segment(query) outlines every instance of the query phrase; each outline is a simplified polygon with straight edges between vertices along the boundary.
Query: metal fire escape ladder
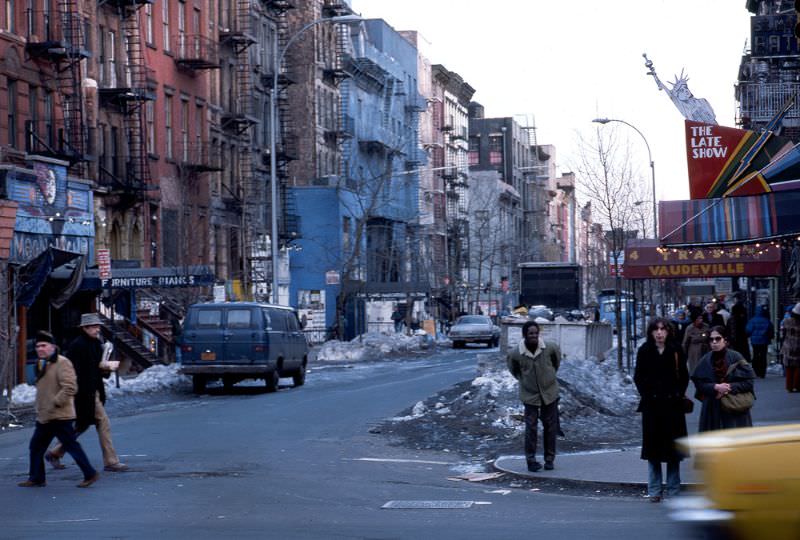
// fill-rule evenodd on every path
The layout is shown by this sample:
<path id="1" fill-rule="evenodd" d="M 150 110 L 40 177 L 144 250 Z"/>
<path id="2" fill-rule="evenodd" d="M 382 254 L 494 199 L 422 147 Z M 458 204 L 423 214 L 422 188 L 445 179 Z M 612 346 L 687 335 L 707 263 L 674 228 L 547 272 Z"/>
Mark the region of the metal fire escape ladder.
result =
<path id="1" fill-rule="evenodd" d="M 86 160 L 87 138 L 87 131 L 84 124 L 84 102 L 82 90 L 82 78 L 81 60 L 89 55 L 84 49 L 83 20 L 79 13 L 77 0 L 58 0 L 58 13 L 62 27 L 62 45 L 64 49 L 63 61 L 57 65 L 57 84 L 62 103 L 64 125 L 61 140 L 64 152 L 73 166 Z"/>
<path id="2" fill-rule="evenodd" d="M 145 102 L 154 98 L 148 87 L 148 70 L 145 63 L 141 32 L 139 21 L 139 8 L 143 4 L 133 4 L 121 7 L 121 28 L 124 36 L 127 54 L 126 76 L 129 89 L 123 107 L 125 131 L 128 143 L 127 183 L 130 187 L 143 193 L 158 188 L 153 185 L 147 153 L 146 133 L 147 134 Z"/>

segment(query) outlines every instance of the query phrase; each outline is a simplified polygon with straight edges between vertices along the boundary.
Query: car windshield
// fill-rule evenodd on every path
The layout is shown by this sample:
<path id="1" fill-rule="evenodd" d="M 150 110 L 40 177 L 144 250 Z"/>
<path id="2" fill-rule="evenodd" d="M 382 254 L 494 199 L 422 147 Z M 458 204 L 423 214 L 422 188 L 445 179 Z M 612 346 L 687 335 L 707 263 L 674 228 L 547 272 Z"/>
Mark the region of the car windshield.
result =
<path id="1" fill-rule="evenodd" d="M 458 319 L 456 324 L 491 324 L 490 320 L 486 317 L 482 316 L 466 316 Z"/>

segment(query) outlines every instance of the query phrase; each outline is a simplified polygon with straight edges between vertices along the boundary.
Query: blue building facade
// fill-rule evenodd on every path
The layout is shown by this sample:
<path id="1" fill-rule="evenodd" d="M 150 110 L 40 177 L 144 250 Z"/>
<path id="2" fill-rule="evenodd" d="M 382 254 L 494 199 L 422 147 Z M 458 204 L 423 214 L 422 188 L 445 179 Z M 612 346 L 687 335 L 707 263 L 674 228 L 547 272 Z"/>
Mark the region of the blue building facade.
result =
<path id="1" fill-rule="evenodd" d="M 352 27 L 342 65 L 346 76 L 340 84 L 339 117 L 342 137 L 339 175 L 324 187 L 294 188 L 295 199 L 301 202 L 301 239 L 295 243 L 303 250 L 290 255 L 290 270 L 292 278 L 291 297 L 303 316 L 304 305 L 315 307 L 314 328 L 321 328 L 318 319 L 322 310 L 325 314 L 325 329 L 339 323 L 346 338 L 367 331 L 369 321 L 364 308 L 369 300 L 398 301 L 428 293 L 422 283 L 419 250 L 419 169 L 427 163 L 419 142 L 419 114 L 427 106 L 417 86 L 417 49 L 384 21 L 377 18 Z M 346 296 L 339 303 L 344 317 L 337 318 L 336 307 L 338 295 Z"/>

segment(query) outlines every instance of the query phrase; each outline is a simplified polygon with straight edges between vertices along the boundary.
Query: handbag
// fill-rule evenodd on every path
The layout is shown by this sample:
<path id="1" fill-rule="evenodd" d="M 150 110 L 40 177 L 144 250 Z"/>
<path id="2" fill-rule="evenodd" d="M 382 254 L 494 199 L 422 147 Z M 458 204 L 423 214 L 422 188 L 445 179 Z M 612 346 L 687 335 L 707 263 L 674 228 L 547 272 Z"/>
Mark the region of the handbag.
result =
<path id="1" fill-rule="evenodd" d="M 693 400 L 684 395 L 682 398 L 682 402 L 683 410 L 684 414 L 690 414 L 693 412 L 694 408 L 694 404 Z"/>
<path id="2" fill-rule="evenodd" d="M 720 399 L 721 408 L 725 411 L 730 413 L 739 414 L 745 413 L 751 409 L 753 405 L 755 397 L 752 391 L 748 391 L 746 392 L 738 393 L 736 394 L 730 393 L 723 395 Z M 746 363 L 746 361 L 741 360 L 729 367 L 726 375 L 726 379 L 739 364 Z"/>

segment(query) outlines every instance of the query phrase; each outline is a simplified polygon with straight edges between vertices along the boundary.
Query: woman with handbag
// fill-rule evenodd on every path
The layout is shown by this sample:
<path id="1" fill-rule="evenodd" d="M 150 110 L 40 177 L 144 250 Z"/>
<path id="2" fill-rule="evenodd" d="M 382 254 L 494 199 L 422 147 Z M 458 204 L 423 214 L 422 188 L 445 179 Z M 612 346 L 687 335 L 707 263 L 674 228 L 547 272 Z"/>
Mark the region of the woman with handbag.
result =
<path id="1" fill-rule="evenodd" d="M 680 490 L 680 461 L 684 458 L 675 448 L 675 440 L 687 435 L 685 415 L 685 394 L 689 378 L 687 368 L 680 349 L 671 338 L 672 327 L 665 318 L 654 318 L 647 327 L 647 341 L 638 349 L 634 380 L 641 398 L 637 411 L 642 413 L 642 445 L 641 458 L 649 462 L 648 494 L 650 502 L 660 502 L 662 498 L 662 462 L 667 464 L 666 494 L 670 496 L 677 495 Z"/>
<path id="2" fill-rule="evenodd" d="M 699 432 L 752 426 L 750 409 L 755 398 L 753 390 L 755 374 L 752 368 L 737 351 L 728 348 L 726 328 L 722 326 L 714 326 L 710 332 L 710 341 L 711 351 L 704 355 L 691 377 L 697 391 L 695 397 L 702 402 L 699 426 Z"/>

